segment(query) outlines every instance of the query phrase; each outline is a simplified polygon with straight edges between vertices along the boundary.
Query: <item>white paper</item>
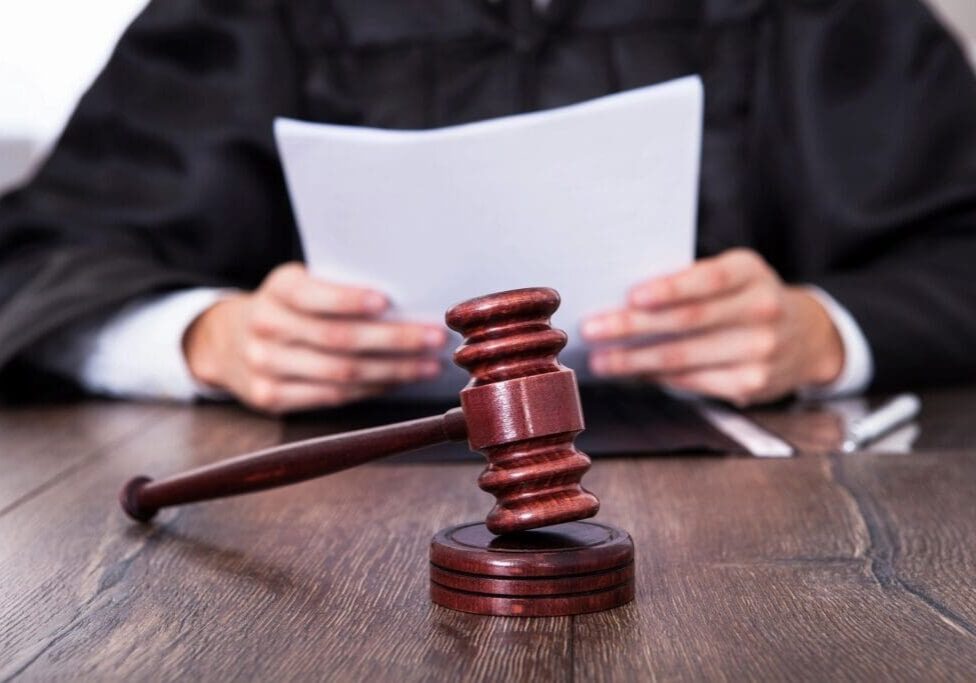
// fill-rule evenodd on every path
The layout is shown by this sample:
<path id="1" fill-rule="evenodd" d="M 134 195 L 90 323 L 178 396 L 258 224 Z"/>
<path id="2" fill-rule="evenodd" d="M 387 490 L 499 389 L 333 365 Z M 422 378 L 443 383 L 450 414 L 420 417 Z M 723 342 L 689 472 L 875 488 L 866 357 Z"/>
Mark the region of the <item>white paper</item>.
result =
<path id="1" fill-rule="evenodd" d="M 275 131 L 307 261 L 313 274 L 337 281 L 376 287 L 391 296 L 398 317 L 440 322 L 450 305 L 475 296 L 526 286 L 550 286 L 561 292 L 562 306 L 552 321 L 571 335 L 561 361 L 586 376 L 585 351 L 578 334 L 579 321 L 588 314 L 624 305 L 627 290 L 639 281 L 686 267 L 693 260 L 703 100 L 701 80 L 690 77 L 551 110 L 505 117 L 464 125 L 421 131 L 395 131 L 277 119 Z M 451 396 L 466 382 L 466 374 L 450 365 L 442 380 L 416 386 L 412 393 Z"/>
<path id="2" fill-rule="evenodd" d="M 679 398 L 689 399 L 698 410 L 700 415 L 717 429 L 747 449 L 750 454 L 757 457 L 778 458 L 792 457 L 795 452 L 792 446 L 784 440 L 763 428 L 745 416 L 717 402 L 700 399 L 687 395 L 681 396 L 679 391 Z"/>

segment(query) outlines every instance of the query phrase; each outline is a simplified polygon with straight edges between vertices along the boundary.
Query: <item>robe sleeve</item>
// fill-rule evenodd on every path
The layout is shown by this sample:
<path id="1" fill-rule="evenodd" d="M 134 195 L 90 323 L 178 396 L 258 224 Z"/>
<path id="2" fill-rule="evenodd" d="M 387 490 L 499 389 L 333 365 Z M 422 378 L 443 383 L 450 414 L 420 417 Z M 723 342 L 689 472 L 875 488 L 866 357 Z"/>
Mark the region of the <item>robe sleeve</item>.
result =
<path id="1" fill-rule="evenodd" d="M 770 176 L 782 199 L 784 257 L 791 280 L 814 283 L 827 291 L 853 315 L 869 342 L 875 367 L 874 388 L 892 388 L 961 381 L 976 377 L 976 79 L 962 49 L 919 2 L 793 0 L 783 3 L 769 38 L 773 54 L 766 80 L 769 106 L 763 135 L 774 159 Z"/>
<path id="2" fill-rule="evenodd" d="M 0 200 L 0 369 L 17 364 L 25 349 L 81 318 L 103 314 L 147 293 L 193 286 L 254 287 L 272 266 L 301 254 L 284 183 L 272 140 L 274 115 L 297 115 L 300 69 L 278 3 L 267 0 L 228 2 L 193 0 L 154 0 L 125 32 L 106 67 L 79 104 L 48 160 L 29 183 Z"/>

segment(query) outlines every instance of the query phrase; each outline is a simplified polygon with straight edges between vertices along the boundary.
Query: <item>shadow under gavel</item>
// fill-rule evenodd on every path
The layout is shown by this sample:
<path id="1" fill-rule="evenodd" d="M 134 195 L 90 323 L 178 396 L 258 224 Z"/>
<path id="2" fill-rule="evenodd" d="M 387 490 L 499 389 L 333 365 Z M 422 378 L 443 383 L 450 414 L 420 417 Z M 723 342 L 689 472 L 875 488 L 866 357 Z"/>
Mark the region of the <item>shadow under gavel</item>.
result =
<path id="1" fill-rule="evenodd" d="M 243 455 L 158 481 L 142 476 L 130 480 L 120 492 L 120 504 L 132 518 L 146 523 L 160 508 L 258 491 L 304 481 L 359 465 L 376 459 L 448 441 L 468 441 L 471 449 L 483 453 L 490 463 L 479 479 L 479 486 L 495 496 L 498 502 L 485 521 L 491 533 L 505 534 L 591 517 L 599 510 L 599 500 L 579 485 L 591 461 L 572 444 L 584 426 L 575 373 L 559 364 L 556 356 L 568 341 L 565 333 L 550 326 L 549 318 L 561 303 L 557 291 L 545 288 L 529 288 L 480 297 L 454 306 L 446 315 L 447 324 L 466 338 L 454 355 L 456 363 L 471 372 L 471 381 L 461 392 L 461 406 L 439 415 L 380 427 L 302 441 Z"/>

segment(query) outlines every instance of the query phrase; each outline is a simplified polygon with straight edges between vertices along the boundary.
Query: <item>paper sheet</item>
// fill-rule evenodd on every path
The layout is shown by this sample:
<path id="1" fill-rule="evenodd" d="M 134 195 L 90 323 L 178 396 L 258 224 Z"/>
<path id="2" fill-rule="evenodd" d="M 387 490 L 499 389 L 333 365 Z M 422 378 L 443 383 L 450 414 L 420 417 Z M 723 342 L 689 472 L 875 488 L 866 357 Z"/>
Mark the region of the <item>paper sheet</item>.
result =
<path id="1" fill-rule="evenodd" d="M 471 297 L 519 287 L 550 286 L 561 292 L 563 304 L 552 321 L 570 334 L 570 342 L 560 359 L 586 379 L 585 350 L 577 334 L 580 321 L 587 314 L 623 305 L 628 288 L 645 278 L 682 269 L 693 260 L 703 99 L 700 79 L 689 77 L 556 109 L 425 131 L 398 131 L 276 120 L 275 131 L 307 261 L 312 272 L 324 278 L 379 288 L 391 297 L 399 317 L 439 322 L 450 305 Z M 465 373 L 449 364 L 444 378 L 412 388 L 412 393 L 433 396 L 455 394 L 467 380 Z"/>

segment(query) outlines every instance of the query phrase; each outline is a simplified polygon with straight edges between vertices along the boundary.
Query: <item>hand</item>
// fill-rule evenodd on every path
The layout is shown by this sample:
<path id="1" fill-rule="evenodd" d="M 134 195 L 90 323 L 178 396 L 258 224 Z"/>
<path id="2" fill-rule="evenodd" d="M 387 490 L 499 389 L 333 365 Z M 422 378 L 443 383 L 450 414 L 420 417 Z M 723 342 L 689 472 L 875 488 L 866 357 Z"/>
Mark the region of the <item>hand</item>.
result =
<path id="1" fill-rule="evenodd" d="M 230 296 L 214 305 L 197 318 L 184 336 L 184 352 L 190 372 L 201 382 L 230 392 L 253 408 L 272 413 L 343 404 L 379 394 L 395 385 L 433 377 L 441 371 L 435 353 L 446 344 L 446 333 L 440 326 L 378 320 L 389 304 L 385 296 L 373 290 L 330 283 L 310 276 L 301 263 L 288 263 L 273 270 L 255 292 Z"/>
<path id="2" fill-rule="evenodd" d="M 640 376 L 670 387 L 721 398 L 741 405 L 777 399 L 802 387 L 826 384 L 839 377 L 844 361 L 843 343 L 827 311 L 803 288 L 785 285 L 763 258 L 751 250 L 737 249 L 700 261 L 680 273 L 640 283 L 630 291 L 627 308 L 604 313 L 585 320 L 581 331 L 587 341 L 609 343 L 590 354 L 590 366 L 595 374 L 609 377 Z"/>

